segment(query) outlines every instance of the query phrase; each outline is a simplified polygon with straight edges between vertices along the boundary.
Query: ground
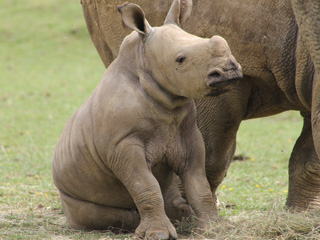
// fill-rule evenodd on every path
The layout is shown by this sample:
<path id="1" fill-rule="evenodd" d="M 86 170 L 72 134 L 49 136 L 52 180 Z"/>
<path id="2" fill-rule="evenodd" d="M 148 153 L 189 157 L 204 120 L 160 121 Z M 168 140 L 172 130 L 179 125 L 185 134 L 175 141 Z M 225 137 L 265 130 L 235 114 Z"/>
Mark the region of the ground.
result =
<path id="1" fill-rule="evenodd" d="M 89 96 L 102 77 L 104 68 L 87 32 L 79 1 L 49 0 L 3 0 L 0 12 L 1 19 L 0 30 L 0 110 L 0 193 L 0 239 L 90 239 L 131 238 L 133 235 L 114 235 L 108 231 L 96 231 L 90 232 L 73 230 L 66 225 L 57 191 L 51 178 L 51 158 L 57 141 L 66 122 L 72 114 Z M 295 112 L 289 112 L 272 117 L 247 121 L 241 124 L 237 142 L 237 156 L 242 156 L 243 161 L 234 161 L 226 178 L 219 188 L 220 212 L 227 219 L 220 224 L 213 223 L 212 230 L 200 235 L 192 229 L 192 223 L 177 223 L 177 229 L 180 237 L 189 238 L 242 239 L 319 239 L 320 215 L 288 214 L 283 208 L 287 192 L 287 171 L 288 159 L 294 143 L 299 134 L 302 124 L 299 114 Z"/>

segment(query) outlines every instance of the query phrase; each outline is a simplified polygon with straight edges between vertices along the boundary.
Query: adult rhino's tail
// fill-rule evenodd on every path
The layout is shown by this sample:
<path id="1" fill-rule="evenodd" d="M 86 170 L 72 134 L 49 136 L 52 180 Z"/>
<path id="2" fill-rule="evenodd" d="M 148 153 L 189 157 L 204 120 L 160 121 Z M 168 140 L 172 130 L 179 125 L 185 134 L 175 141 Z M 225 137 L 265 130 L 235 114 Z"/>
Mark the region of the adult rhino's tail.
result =
<path id="1" fill-rule="evenodd" d="M 297 23 L 303 39 L 310 53 L 314 66 L 315 71 L 312 92 L 312 99 L 311 114 L 312 126 L 313 138 L 316 151 L 319 158 L 320 158 L 320 26 L 320 0 L 291 0 Z"/>

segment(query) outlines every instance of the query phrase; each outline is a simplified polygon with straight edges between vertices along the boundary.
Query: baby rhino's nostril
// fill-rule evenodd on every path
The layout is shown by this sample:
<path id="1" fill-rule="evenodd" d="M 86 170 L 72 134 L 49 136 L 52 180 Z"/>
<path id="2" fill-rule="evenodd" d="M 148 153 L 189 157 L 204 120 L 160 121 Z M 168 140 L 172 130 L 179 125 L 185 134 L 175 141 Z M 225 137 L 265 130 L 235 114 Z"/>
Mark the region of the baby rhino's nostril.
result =
<path id="1" fill-rule="evenodd" d="M 225 66 L 224 68 L 223 66 L 223 70 L 225 71 L 234 70 L 238 70 L 238 67 L 236 62 L 230 59 L 229 59 Z"/>
<path id="2" fill-rule="evenodd" d="M 219 72 L 215 71 L 211 73 L 207 76 L 210 77 L 217 78 L 221 76 L 221 74 Z"/>
<path id="3" fill-rule="evenodd" d="M 230 60 L 230 66 L 234 69 L 236 69 L 236 63 L 234 61 Z"/>

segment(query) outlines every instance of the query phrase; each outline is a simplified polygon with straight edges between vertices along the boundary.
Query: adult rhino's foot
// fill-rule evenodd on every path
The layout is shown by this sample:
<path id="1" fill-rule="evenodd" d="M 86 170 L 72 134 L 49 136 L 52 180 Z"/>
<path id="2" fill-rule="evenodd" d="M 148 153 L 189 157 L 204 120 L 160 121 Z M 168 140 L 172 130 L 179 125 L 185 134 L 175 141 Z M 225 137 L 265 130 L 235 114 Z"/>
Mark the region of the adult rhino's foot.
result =
<path id="1" fill-rule="evenodd" d="M 289 167 L 289 189 L 287 201 L 286 205 L 289 209 L 298 211 L 302 211 L 312 209 L 320 209 L 320 161 L 315 149 L 313 139 L 310 116 L 308 115 L 304 116 L 302 112 L 302 115 L 304 118 L 304 124 L 302 132 L 295 145 L 292 154 L 290 158 Z"/>
<path id="2" fill-rule="evenodd" d="M 300 171 L 294 171 L 289 177 L 290 181 L 289 182 L 289 191 L 287 200 L 286 205 L 290 210 L 297 211 L 302 211 L 314 209 L 320 209 L 320 164 L 312 162 L 305 163 L 305 168 Z"/>
<path id="3" fill-rule="evenodd" d="M 176 231 L 174 227 L 167 217 L 163 218 L 155 216 L 153 219 L 143 219 L 138 227 L 135 232 L 136 236 L 139 238 L 141 238 L 149 240 L 166 239 L 176 239 L 177 235 Z"/>

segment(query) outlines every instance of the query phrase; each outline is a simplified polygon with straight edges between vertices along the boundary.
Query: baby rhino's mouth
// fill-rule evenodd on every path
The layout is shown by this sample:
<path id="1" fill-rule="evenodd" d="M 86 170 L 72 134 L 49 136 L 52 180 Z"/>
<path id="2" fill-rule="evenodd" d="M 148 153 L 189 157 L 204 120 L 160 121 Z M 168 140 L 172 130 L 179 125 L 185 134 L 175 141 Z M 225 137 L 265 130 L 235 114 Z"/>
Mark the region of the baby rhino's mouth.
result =
<path id="1" fill-rule="evenodd" d="M 241 79 L 243 76 L 242 71 L 239 69 L 235 69 L 237 70 L 232 69 L 225 71 L 218 69 L 213 69 L 208 75 L 208 85 L 210 88 L 214 88 L 221 83 L 228 82 L 232 80 L 234 80 Z"/>
<path id="2" fill-rule="evenodd" d="M 236 84 L 240 78 L 241 80 L 243 76 L 241 68 L 239 64 L 237 65 L 239 66 L 233 65 L 233 67 L 228 69 L 215 68 L 210 71 L 209 72 L 207 76 L 207 84 L 211 91 L 210 92 L 207 96 L 216 96 L 228 91 L 232 85 Z"/>

